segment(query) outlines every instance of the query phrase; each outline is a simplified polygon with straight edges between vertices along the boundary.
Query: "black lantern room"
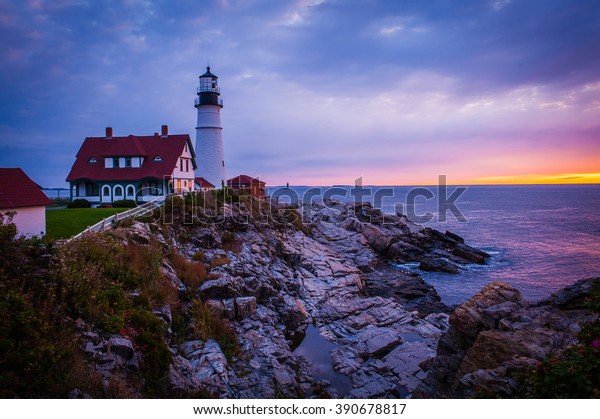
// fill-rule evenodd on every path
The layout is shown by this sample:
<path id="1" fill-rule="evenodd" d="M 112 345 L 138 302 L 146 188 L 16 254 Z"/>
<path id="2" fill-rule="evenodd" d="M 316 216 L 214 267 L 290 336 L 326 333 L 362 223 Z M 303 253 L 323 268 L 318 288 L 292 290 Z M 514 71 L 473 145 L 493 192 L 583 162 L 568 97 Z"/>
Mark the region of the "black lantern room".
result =
<path id="1" fill-rule="evenodd" d="M 210 67 L 207 67 L 207 71 L 199 77 L 200 84 L 197 90 L 198 98 L 195 102 L 196 107 L 204 105 L 214 105 L 223 107 L 223 101 L 219 98 L 220 92 L 218 85 L 218 77 L 210 72 Z"/>

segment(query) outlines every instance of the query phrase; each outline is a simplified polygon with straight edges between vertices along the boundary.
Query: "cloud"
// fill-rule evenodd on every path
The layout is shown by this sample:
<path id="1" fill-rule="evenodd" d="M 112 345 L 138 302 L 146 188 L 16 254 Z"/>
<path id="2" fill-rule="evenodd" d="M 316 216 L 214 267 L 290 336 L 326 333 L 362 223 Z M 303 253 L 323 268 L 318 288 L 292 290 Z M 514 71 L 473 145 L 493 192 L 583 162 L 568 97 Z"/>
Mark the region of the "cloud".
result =
<path id="1" fill-rule="evenodd" d="M 511 3 L 511 0 L 498 0 L 492 2 L 492 7 L 495 11 L 499 11 L 501 10 L 509 4 Z"/>
<path id="2" fill-rule="evenodd" d="M 551 163 L 566 173 L 579 171 L 551 156 L 562 155 L 569 165 L 599 165 L 597 141 L 600 109 L 600 63 L 596 58 L 600 43 L 594 0 L 535 0 L 521 2 L 466 0 L 456 3 L 439 0 L 412 2 L 299 1 L 291 3 L 244 0 L 205 1 L 201 10 L 193 0 L 173 2 L 135 1 L 102 3 L 91 1 L 21 2 L 16 0 L 0 2 L 0 54 L 4 65 L 0 77 L 0 144 L 6 152 L 0 159 L 0 166 L 16 161 L 33 168 L 20 150 L 30 146 L 37 162 L 48 160 L 43 144 L 51 145 L 54 161 L 45 165 L 52 184 L 62 182 L 70 167 L 56 162 L 71 159 L 85 136 L 100 133 L 109 124 L 122 133 L 152 133 L 164 122 L 175 131 L 194 134 L 195 112 L 193 105 L 196 83 L 208 60 L 219 77 L 225 106 L 222 112 L 227 159 L 232 171 L 259 172 L 275 180 L 295 176 L 351 177 L 356 172 L 382 180 L 386 171 L 409 176 L 427 176 L 440 169 L 475 177 L 517 161 L 511 170 L 535 173 L 534 166 Z"/>

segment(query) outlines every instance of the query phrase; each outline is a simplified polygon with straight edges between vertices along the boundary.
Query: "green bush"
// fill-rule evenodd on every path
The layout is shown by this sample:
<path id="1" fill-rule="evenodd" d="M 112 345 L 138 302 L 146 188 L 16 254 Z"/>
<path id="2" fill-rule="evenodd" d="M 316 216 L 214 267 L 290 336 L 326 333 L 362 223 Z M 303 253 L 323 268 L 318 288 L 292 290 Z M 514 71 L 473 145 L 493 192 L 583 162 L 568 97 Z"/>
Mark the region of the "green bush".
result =
<path id="1" fill-rule="evenodd" d="M 91 204 L 88 200 L 80 198 L 76 199 L 71 202 L 67 204 L 67 208 L 91 208 Z"/>
<path id="2" fill-rule="evenodd" d="M 119 200 L 113 201 L 112 206 L 114 208 L 135 208 L 137 205 L 135 201 L 133 200 L 129 200 L 125 199 L 123 200 Z"/>
<path id="3" fill-rule="evenodd" d="M 136 308 L 130 312 L 130 321 L 132 329 L 135 331 L 134 338 L 135 345 L 140 349 L 143 355 L 143 359 L 142 372 L 146 381 L 146 389 L 149 394 L 159 396 L 166 393 L 167 375 L 171 361 L 172 355 L 163 338 L 165 325 L 153 313 L 146 309 L 140 308 Z"/>

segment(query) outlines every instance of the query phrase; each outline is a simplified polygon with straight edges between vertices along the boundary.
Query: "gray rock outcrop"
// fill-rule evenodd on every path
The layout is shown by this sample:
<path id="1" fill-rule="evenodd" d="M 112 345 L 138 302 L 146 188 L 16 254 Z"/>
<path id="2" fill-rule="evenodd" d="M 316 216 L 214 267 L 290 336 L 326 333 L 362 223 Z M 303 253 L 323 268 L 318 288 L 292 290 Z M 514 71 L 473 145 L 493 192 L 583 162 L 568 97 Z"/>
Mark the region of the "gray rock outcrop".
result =
<path id="1" fill-rule="evenodd" d="M 558 356 L 576 341 L 576 335 L 580 328 L 580 322 L 595 318 L 584 307 L 583 303 L 593 280 L 584 280 L 555 294 L 550 299 L 534 304 L 524 300 L 518 291 L 505 283 L 492 282 L 470 299 L 458 307 L 449 317 L 450 329 L 440 338 L 436 356 L 432 363 L 426 379 L 416 389 L 413 397 L 428 397 L 433 398 L 446 397 L 461 398 L 474 396 L 477 391 L 508 397 L 515 395 L 522 383 L 522 375 L 527 369 L 537 365 L 550 354 Z"/>

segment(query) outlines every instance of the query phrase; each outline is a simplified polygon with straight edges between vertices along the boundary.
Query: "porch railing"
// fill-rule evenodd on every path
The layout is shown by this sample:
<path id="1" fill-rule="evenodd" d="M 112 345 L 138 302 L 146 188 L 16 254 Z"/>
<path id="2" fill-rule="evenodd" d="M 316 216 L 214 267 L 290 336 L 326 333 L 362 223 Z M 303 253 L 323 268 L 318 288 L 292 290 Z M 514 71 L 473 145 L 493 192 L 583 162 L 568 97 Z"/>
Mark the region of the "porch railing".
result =
<path id="1" fill-rule="evenodd" d="M 163 195 L 157 197 L 157 198 L 142 205 L 120 213 L 107 217 L 95 224 L 86 228 L 85 230 L 71 237 L 69 241 L 80 237 L 89 232 L 99 232 L 112 227 L 114 223 L 133 217 L 140 217 L 148 213 L 161 206 L 165 201 L 168 195 Z"/>

